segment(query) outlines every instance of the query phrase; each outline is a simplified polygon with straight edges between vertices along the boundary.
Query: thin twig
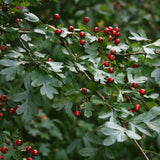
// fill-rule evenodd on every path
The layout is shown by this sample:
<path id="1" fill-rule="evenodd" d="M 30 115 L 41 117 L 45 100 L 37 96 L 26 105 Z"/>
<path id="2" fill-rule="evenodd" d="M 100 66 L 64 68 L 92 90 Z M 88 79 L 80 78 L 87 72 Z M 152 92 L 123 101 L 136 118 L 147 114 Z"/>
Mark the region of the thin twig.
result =
<path id="1" fill-rule="evenodd" d="M 137 52 L 135 53 L 123 54 L 118 53 L 115 55 L 120 56 L 125 56 L 138 55 L 146 55 L 146 53 L 144 52 Z M 160 54 L 160 52 L 155 52 L 156 54 Z"/>

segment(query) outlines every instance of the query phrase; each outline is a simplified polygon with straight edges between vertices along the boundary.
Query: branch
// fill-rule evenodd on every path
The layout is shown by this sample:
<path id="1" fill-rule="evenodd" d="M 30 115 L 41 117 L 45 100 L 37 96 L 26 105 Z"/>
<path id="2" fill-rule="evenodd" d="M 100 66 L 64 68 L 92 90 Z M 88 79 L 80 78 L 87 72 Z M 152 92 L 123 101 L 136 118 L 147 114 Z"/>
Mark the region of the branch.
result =
<path id="1" fill-rule="evenodd" d="M 144 52 L 137 52 L 135 53 L 123 54 L 116 53 L 118 54 L 115 55 L 120 56 L 125 56 L 138 55 L 146 55 L 146 53 Z M 155 52 L 156 54 L 160 54 L 160 52 Z"/>

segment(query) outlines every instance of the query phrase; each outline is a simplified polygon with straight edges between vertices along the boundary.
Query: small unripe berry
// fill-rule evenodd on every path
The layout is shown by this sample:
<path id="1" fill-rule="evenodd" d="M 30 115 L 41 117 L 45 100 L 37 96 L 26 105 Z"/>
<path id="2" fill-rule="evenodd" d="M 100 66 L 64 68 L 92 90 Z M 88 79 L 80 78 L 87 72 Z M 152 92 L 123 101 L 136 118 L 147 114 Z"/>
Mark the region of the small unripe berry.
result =
<path id="1" fill-rule="evenodd" d="M 105 61 L 104 65 L 105 67 L 109 67 L 110 66 L 110 62 L 109 61 Z"/>
<path id="2" fill-rule="evenodd" d="M 18 17 L 15 21 L 15 23 L 19 24 L 17 23 L 19 22 L 23 22 L 23 20 L 22 19 L 18 19 Z"/>
<path id="3" fill-rule="evenodd" d="M 80 44 L 83 45 L 87 42 L 84 40 L 80 40 Z"/>
<path id="4" fill-rule="evenodd" d="M 94 30 L 95 33 L 101 32 L 100 31 L 99 27 L 95 27 Z"/>
<path id="5" fill-rule="evenodd" d="M 54 14 L 54 19 L 58 20 L 59 18 L 60 20 L 60 15 L 58 14 Z"/>
<path id="6" fill-rule="evenodd" d="M 108 69 L 109 73 L 114 73 L 115 71 L 113 67 L 111 67 Z"/>
<path id="7" fill-rule="evenodd" d="M 89 21 L 89 17 L 84 17 L 83 21 L 86 23 L 90 22 Z"/>
<path id="8" fill-rule="evenodd" d="M 80 111 L 75 111 L 75 116 L 78 117 L 82 114 L 81 113 Z"/>
<path id="9" fill-rule="evenodd" d="M 39 150 L 34 149 L 32 152 L 33 157 L 34 156 L 37 156 L 39 152 L 37 151 Z"/>
<path id="10" fill-rule="evenodd" d="M 26 148 L 26 152 L 32 152 L 33 149 L 32 146 L 27 146 Z"/>
<path id="11" fill-rule="evenodd" d="M 2 95 L 1 97 L 1 101 L 5 102 L 6 101 L 8 100 L 7 95 Z"/>
<path id="12" fill-rule="evenodd" d="M 81 91 L 83 94 L 87 94 L 87 88 L 82 88 Z"/>
<path id="13" fill-rule="evenodd" d="M 104 40 L 104 38 L 100 37 L 98 39 L 99 44 L 100 42 L 101 44 Z"/>
<path id="14" fill-rule="evenodd" d="M 34 159 L 30 157 L 28 158 L 26 159 L 28 160 L 32 160 Z"/>
<path id="15" fill-rule="evenodd" d="M 8 148 L 5 146 L 4 145 L 1 149 L 1 152 L 5 154 L 6 153 L 8 152 Z"/>
<path id="16" fill-rule="evenodd" d="M 113 83 L 114 82 L 114 78 L 110 77 L 108 80 L 109 83 Z"/>
<path id="17" fill-rule="evenodd" d="M 142 96 L 143 95 L 146 93 L 146 90 L 144 89 L 140 89 L 139 92 Z"/>
<path id="18" fill-rule="evenodd" d="M 19 140 L 16 141 L 16 144 L 19 146 L 23 145 L 23 141 L 19 139 Z"/>
<path id="19" fill-rule="evenodd" d="M 79 33 L 80 37 L 83 37 L 81 38 L 85 37 L 85 32 L 81 32 Z"/>
<path id="20" fill-rule="evenodd" d="M 74 31 L 74 27 L 73 26 L 69 26 L 68 29 L 68 31 L 73 32 Z"/>
<path id="21" fill-rule="evenodd" d="M 117 44 L 121 43 L 120 42 L 120 39 L 116 39 L 115 42 Z"/>

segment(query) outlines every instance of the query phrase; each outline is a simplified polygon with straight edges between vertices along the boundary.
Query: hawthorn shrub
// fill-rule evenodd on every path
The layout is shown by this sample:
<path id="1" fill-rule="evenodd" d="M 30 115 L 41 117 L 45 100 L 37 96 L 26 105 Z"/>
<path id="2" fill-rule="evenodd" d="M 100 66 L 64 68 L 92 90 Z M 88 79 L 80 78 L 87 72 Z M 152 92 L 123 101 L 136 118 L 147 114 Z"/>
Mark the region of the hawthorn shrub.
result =
<path id="1" fill-rule="evenodd" d="M 0 106 L 0 158 L 7 160 L 13 159 L 18 160 L 26 159 L 29 160 L 37 160 L 42 159 L 55 160 L 84 159 L 88 160 L 111 159 L 156 159 L 159 157 L 158 150 L 160 146 L 160 138 L 159 134 L 160 130 L 160 99 L 159 95 L 160 91 L 160 40 L 153 41 L 147 37 L 143 28 L 137 26 L 137 33 L 131 31 L 129 37 L 121 36 L 122 27 L 115 26 L 93 27 L 89 26 L 90 17 L 84 16 L 76 26 L 64 26 L 61 22 L 61 16 L 58 12 L 53 14 L 52 24 L 48 18 L 48 23 L 44 23 L 36 12 L 36 6 L 51 2 L 34 1 L 32 5 L 27 1 L 18 2 L 7 0 L 1 3 L 0 36 L 1 45 L 0 60 L 0 95 L 1 99 Z"/>

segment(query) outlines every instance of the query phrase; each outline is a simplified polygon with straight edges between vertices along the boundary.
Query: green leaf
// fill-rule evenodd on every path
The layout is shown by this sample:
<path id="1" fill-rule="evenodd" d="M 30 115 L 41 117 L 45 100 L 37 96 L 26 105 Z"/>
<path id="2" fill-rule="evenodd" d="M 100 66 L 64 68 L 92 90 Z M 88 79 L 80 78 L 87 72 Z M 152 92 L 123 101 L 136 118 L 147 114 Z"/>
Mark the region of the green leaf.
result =
<path id="1" fill-rule="evenodd" d="M 35 14 L 31 13 L 24 13 L 25 17 L 26 20 L 32 22 L 38 22 L 39 20 L 39 19 Z"/>
<path id="2" fill-rule="evenodd" d="M 27 34 L 22 34 L 20 38 L 25 41 L 27 42 L 32 40 L 31 39 Z"/>
<path id="3" fill-rule="evenodd" d="M 126 130 L 125 132 L 128 136 L 129 137 L 133 139 L 140 140 L 141 138 L 141 136 L 140 136 L 136 133 L 130 130 Z"/>
<path id="4" fill-rule="evenodd" d="M 89 141 L 94 144 L 102 144 L 102 140 L 100 136 L 95 134 L 91 132 L 89 132 L 85 135 Z"/>
<path id="5" fill-rule="evenodd" d="M 140 35 L 136 34 L 138 33 L 130 32 L 132 36 L 133 37 L 129 36 L 131 37 L 127 37 L 132 40 L 141 41 L 148 41 L 149 39 Z"/>
<path id="6" fill-rule="evenodd" d="M 80 155 L 84 157 L 88 157 L 93 156 L 93 158 L 95 154 L 96 156 L 96 152 L 99 150 L 97 148 L 87 147 L 89 148 L 85 147 L 87 148 L 82 148 L 79 152 Z"/>
<path id="7" fill-rule="evenodd" d="M 108 146 L 109 146 L 115 143 L 116 142 L 116 138 L 114 136 L 110 136 L 106 138 L 105 138 L 103 142 L 103 145 Z"/>
<path id="8" fill-rule="evenodd" d="M 105 101 L 94 95 L 93 95 L 90 100 L 93 104 L 100 104 L 105 105 L 107 103 Z"/>
<path id="9" fill-rule="evenodd" d="M 155 99 L 159 97 L 159 94 L 155 93 L 149 95 L 148 96 L 146 95 L 143 96 L 146 98 L 148 98 Z"/>
<path id="10" fill-rule="evenodd" d="M 92 112 L 93 108 L 92 104 L 89 102 L 85 102 L 84 105 L 85 109 L 84 114 L 84 116 L 88 118 L 92 116 Z"/>
<path id="11" fill-rule="evenodd" d="M 88 30 L 87 26 L 81 23 L 78 23 L 78 28 L 84 31 L 88 31 Z"/>
<path id="12" fill-rule="evenodd" d="M 50 65 L 54 72 L 62 72 L 62 70 L 61 69 L 65 67 L 61 65 L 63 65 L 63 63 L 61 62 L 45 62 Z"/>
<path id="13" fill-rule="evenodd" d="M 150 54 L 155 54 L 154 51 L 154 49 L 145 47 L 143 47 L 143 48 L 145 52 L 145 53 Z"/>
<path id="14" fill-rule="evenodd" d="M 106 119 L 113 116 L 113 112 L 111 111 L 106 113 L 104 112 L 99 113 L 99 114 L 98 118 L 101 119 Z"/>
<path id="15" fill-rule="evenodd" d="M 155 68 L 151 74 L 151 77 L 154 77 L 157 84 L 160 86 L 160 68 L 156 68 L 156 70 Z"/>
<path id="16" fill-rule="evenodd" d="M 79 63 L 75 63 L 79 70 L 83 72 L 84 71 L 87 69 L 82 65 Z"/>

